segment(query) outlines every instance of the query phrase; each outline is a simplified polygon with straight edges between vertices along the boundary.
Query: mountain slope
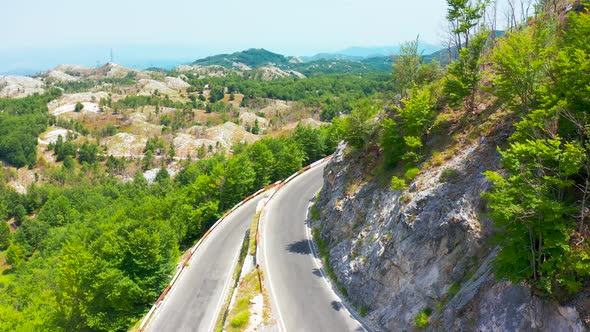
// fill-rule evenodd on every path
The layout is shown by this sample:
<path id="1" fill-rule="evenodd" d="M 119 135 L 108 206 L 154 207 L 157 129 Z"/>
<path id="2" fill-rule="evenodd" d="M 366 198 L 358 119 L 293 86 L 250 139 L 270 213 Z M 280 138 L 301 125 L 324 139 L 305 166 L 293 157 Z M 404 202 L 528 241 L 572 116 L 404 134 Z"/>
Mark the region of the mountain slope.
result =
<path id="1" fill-rule="evenodd" d="M 285 65 L 289 63 L 289 59 L 285 56 L 268 51 L 264 49 L 248 49 L 248 50 L 237 52 L 230 54 L 224 54 L 216 55 L 197 60 L 192 63 L 195 65 L 207 66 L 214 65 L 219 65 L 230 68 L 235 67 L 243 67 L 243 65 L 253 68 L 265 66 L 270 64 L 281 65 Z"/>

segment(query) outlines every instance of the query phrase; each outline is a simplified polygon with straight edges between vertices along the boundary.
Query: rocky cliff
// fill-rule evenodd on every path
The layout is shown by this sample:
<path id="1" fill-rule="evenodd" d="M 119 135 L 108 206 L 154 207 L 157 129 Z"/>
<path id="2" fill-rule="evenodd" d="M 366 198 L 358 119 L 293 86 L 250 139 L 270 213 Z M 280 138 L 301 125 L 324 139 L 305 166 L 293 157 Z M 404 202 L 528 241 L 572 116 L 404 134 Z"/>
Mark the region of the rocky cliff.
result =
<path id="1" fill-rule="evenodd" d="M 482 172 L 497 169 L 500 159 L 495 147 L 507 138 L 500 135 L 495 138 L 484 138 L 463 148 L 441 164 L 424 171 L 404 190 L 392 190 L 374 177 L 366 181 L 367 160 L 377 160 L 380 152 L 374 151 L 371 156 L 348 153 L 345 145 L 341 144 L 325 171 L 325 182 L 317 204 L 322 219 L 313 224 L 321 229 L 320 235 L 330 246 L 330 265 L 347 292 L 349 300 L 364 314 L 366 322 L 377 331 L 396 331 L 416 329 L 416 319 L 419 315 L 428 316 L 426 328 L 431 330 L 506 331 L 540 330 L 545 331 L 585 331 L 585 327 L 576 308 L 542 300 L 534 296 L 528 287 L 495 280 L 491 267 L 491 260 L 497 251 L 489 240 L 493 227 L 491 221 L 485 217 L 485 203 L 480 195 L 490 187 Z"/>

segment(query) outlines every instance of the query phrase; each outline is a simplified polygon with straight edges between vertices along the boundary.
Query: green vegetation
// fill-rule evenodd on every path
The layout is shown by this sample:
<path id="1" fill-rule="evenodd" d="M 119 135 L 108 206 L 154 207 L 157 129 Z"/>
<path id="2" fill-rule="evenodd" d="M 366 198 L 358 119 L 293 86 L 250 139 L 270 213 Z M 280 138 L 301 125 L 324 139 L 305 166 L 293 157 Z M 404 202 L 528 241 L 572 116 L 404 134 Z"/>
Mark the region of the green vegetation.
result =
<path id="1" fill-rule="evenodd" d="M 394 190 L 403 190 L 407 188 L 407 185 L 405 180 L 397 177 L 398 176 L 393 176 L 391 180 L 391 189 Z"/>
<path id="2" fill-rule="evenodd" d="M 75 105 L 74 111 L 77 112 L 81 112 L 83 110 L 84 106 L 81 102 L 77 102 Z"/>
<path id="3" fill-rule="evenodd" d="M 4 161 L 16 167 L 22 167 L 26 165 L 31 168 L 35 166 L 37 162 L 36 148 L 39 135 L 46 130 L 49 120 L 47 105 L 48 102 L 56 98 L 61 94 L 59 90 L 55 89 L 41 95 L 36 94 L 22 99 L 4 99 L 0 98 L 0 160 Z"/>
<path id="4" fill-rule="evenodd" d="M 390 76 L 385 73 L 369 73 L 361 75 L 356 74 L 337 74 L 323 75 L 306 79 L 284 78 L 269 81 L 258 79 L 251 79 L 247 76 L 231 75 L 224 77 L 210 77 L 202 78 L 195 74 L 188 73 L 187 76 L 193 90 L 199 91 L 206 85 L 211 86 L 211 91 L 225 87 L 228 93 L 240 93 L 245 96 L 241 106 L 254 106 L 262 102 L 260 99 L 267 98 L 301 102 L 304 106 L 319 109 L 321 120 L 330 120 L 340 113 L 346 114 L 351 112 L 352 106 L 357 100 L 368 97 L 380 92 L 391 90 Z"/>
<path id="5" fill-rule="evenodd" d="M 261 212 L 257 212 L 259 213 L 256 213 L 252 221 L 249 233 L 249 245 L 248 254 L 250 255 L 254 255 L 256 254 L 257 246 L 257 239 L 259 223 Z"/>
<path id="6" fill-rule="evenodd" d="M 369 312 L 370 310 L 369 308 L 365 306 L 361 306 L 359 309 L 359 313 L 361 317 L 365 317 Z"/>
<path id="7" fill-rule="evenodd" d="M 334 70 L 321 65 L 315 72 L 306 64 L 289 64 L 286 58 L 260 49 L 243 52 L 234 61 L 257 66 L 270 62 L 304 72 L 309 78 L 260 79 L 258 70 L 218 77 L 203 77 L 187 72 L 190 89 L 176 101 L 155 91 L 151 96 L 127 96 L 118 100 L 102 99 L 99 107 L 127 116 L 127 110 L 146 106 L 155 107 L 155 119 L 165 127 L 161 137 L 148 138 L 144 158 L 131 169 L 161 167 L 151 187 L 140 171 L 127 184 L 117 179 L 132 161 L 104 155 L 99 138 L 114 135 L 120 126 L 85 127 L 81 122 L 48 116 L 47 103 L 61 96 L 58 89 L 20 99 L 0 99 L 0 161 L 13 166 L 34 168 L 40 184 L 29 185 L 26 194 L 17 194 L 7 183 L 16 176 L 7 169 L 0 174 L 0 255 L 7 264 L 0 267 L 0 330 L 106 330 L 125 330 L 146 312 L 168 283 L 181 250 L 190 247 L 228 209 L 255 190 L 292 174 L 305 165 L 330 154 L 341 140 L 348 141 L 347 155 L 382 166 L 350 181 L 349 191 L 354 193 L 369 176 L 380 177 L 382 185 L 401 191 L 423 171 L 443 165 L 446 159 L 484 133 L 512 132 L 505 125 L 515 122 L 515 130 L 500 150 L 502 170 L 485 172 L 493 187 L 485 196 L 501 250 L 493 263 L 497 279 L 526 283 L 542 296 L 564 300 L 587 285 L 590 274 L 590 229 L 586 212 L 590 203 L 590 55 L 590 15 L 585 9 L 569 12 L 566 17 L 553 17 L 543 9 L 550 3 L 539 2 L 535 19 L 497 39 L 480 25 L 485 1 L 448 0 L 448 18 L 458 58 L 443 69 L 436 63 L 426 64 L 414 41 L 405 44 L 390 74 L 368 73 L 361 66 L 342 74 L 346 63 Z M 315 129 L 298 124 L 291 136 L 265 137 L 252 145 L 234 145 L 231 157 L 200 149 L 198 162 L 187 161 L 173 180 L 163 164 L 173 161 L 177 153 L 165 136 L 198 123 L 196 109 L 219 113 L 210 116 L 234 115 L 242 94 L 241 106 L 258 110 L 269 105 L 268 98 L 293 102 L 293 109 L 310 111 L 333 124 Z M 47 147 L 64 166 L 48 167 L 44 158 L 37 157 L 37 139 L 50 123 L 72 131 Z M 54 84 L 69 92 L 87 90 L 99 84 L 134 85 L 133 77 Z M 343 294 L 347 293 L 329 264 L 329 246 L 314 227 L 313 237 L 329 277 Z M 229 328 L 242 329 L 249 320 L 248 297 L 239 300 L 235 312 L 228 317 Z M 460 182 L 460 170 L 446 167 L 440 171 L 440 182 Z M 413 319 L 417 328 L 428 328 L 431 311 L 425 308 Z M 271 121 L 286 116 L 301 120 L 301 113 L 282 115 L 278 111 L 267 118 Z M 241 255 L 252 252 L 256 241 L 245 242 Z M 449 299 L 461 289 L 458 283 L 449 287 Z M 314 220 L 321 217 L 315 204 L 309 213 Z M 261 124 L 256 121 L 250 130 L 260 134 Z M 88 135 L 92 129 L 93 138 L 77 139 L 76 133 Z M 210 85 L 209 101 L 201 90 Z M 161 111 L 165 107 L 178 109 L 173 113 Z M 391 240 L 390 232 L 382 236 L 383 241 Z M 81 111 L 84 105 L 77 103 L 74 110 Z M 370 309 L 359 307 L 362 316 Z M 399 199 L 407 203 L 409 194 Z M 233 101 L 225 103 L 227 93 Z M 8 222 L 17 230 L 11 233 Z M 255 222 L 250 233 L 255 236 Z"/>
<path id="8" fill-rule="evenodd" d="M 517 282 L 528 281 L 539 291 L 554 297 L 562 298 L 581 289 L 584 278 L 590 275 L 590 252 L 588 241 L 575 241 L 579 237 L 587 237 L 588 230 L 584 211 L 588 203 L 590 169 L 587 110 L 590 105 L 590 92 L 582 87 L 590 85 L 590 77 L 582 73 L 590 68 L 590 48 L 586 39 L 590 31 L 590 14 L 571 12 L 565 25 L 557 28 L 564 37 L 554 44 L 548 36 L 555 26 L 541 22 L 509 35 L 496 52 L 496 57 L 507 56 L 496 65 L 500 70 L 497 80 L 500 84 L 499 95 L 509 100 L 511 106 L 522 113 L 523 118 L 518 124 L 507 149 L 501 151 L 502 161 L 506 174 L 487 172 L 487 176 L 494 185 L 492 191 L 486 195 L 493 219 L 500 228 L 498 240 L 502 248 L 495 261 L 497 277 Z M 552 64 L 550 68 L 541 69 L 539 61 Z M 520 81 L 510 75 L 519 75 Z"/>
<path id="9" fill-rule="evenodd" d="M 590 15 L 586 9 L 569 12 L 565 20 L 545 10 L 551 4 L 544 2 L 539 3 L 535 19 L 497 39 L 480 24 L 485 3 L 462 0 L 449 0 L 448 18 L 460 57 L 448 66 L 445 72 L 418 79 L 422 64 L 416 53 L 415 43 L 408 43 L 394 68 L 395 91 L 402 103 L 393 102 L 381 107 L 384 101 L 375 99 L 353 107 L 349 116 L 333 120 L 333 129 L 337 135 L 349 142 L 351 157 L 361 159 L 368 155 L 375 156 L 376 144 L 382 154 L 383 171 L 373 172 L 366 176 L 391 176 L 391 189 L 400 191 L 418 172 L 417 166 L 434 167 L 441 165 L 445 158 L 438 154 L 432 156 L 430 164 L 423 164 L 431 150 L 439 150 L 441 145 L 452 144 L 457 148 L 492 128 L 515 122 L 516 130 L 501 151 L 503 171 L 485 173 L 494 186 L 485 196 L 497 227 L 496 238 L 501 250 L 495 260 L 495 275 L 500 279 L 531 284 L 538 294 L 563 300 L 586 285 L 590 274 L 590 242 L 586 241 L 590 234 L 586 212 L 590 198 L 590 121 L 587 114 L 590 104 L 590 50 L 587 38 L 590 33 Z M 457 169 L 445 168 L 440 173 L 440 182 L 455 182 L 461 175 Z M 450 121 L 454 121 L 453 130 L 464 130 L 470 134 L 445 137 Z M 424 323 L 426 315 L 421 315 L 419 321 Z"/>
<path id="10" fill-rule="evenodd" d="M 221 54 L 204 58 L 194 62 L 192 64 L 204 66 L 217 65 L 226 66 L 230 68 L 233 66 L 233 63 L 241 63 L 251 67 L 258 67 L 266 65 L 269 63 L 273 63 L 279 65 L 283 65 L 288 63 L 288 60 L 285 56 L 268 51 L 264 49 L 250 49 L 243 51 L 230 54 Z"/>
<path id="11" fill-rule="evenodd" d="M 441 172 L 439 177 L 439 181 L 442 182 L 452 182 L 457 179 L 458 179 L 459 175 L 458 171 L 452 168 L 444 168 Z"/>
<path id="12" fill-rule="evenodd" d="M 242 63 L 255 69 L 249 72 L 250 77 L 259 77 L 262 72 L 256 68 L 272 65 L 278 67 L 284 70 L 295 70 L 307 76 L 318 76 L 337 73 L 361 73 L 384 72 L 390 70 L 391 60 L 389 57 L 376 57 L 357 61 L 326 59 L 321 59 L 313 61 L 298 63 L 291 63 L 289 58 L 263 49 L 251 49 L 230 54 L 223 54 L 207 57 L 203 59 L 196 60 L 193 64 L 202 66 L 217 65 L 229 68 L 235 68 L 234 63 Z"/>
<path id="13" fill-rule="evenodd" d="M 310 215 L 311 219 L 316 220 L 320 220 L 320 213 L 318 208 L 317 203 L 315 204 L 313 204 L 310 210 Z"/>
<path id="14" fill-rule="evenodd" d="M 258 278 L 257 271 L 254 270 L 245 276 L 236 290 L 237 294 L 234 305 L 227 317 L 229 323 L 226 329 L 228 331 L 243 331 L 249 322 L 250 314 L 250 302 L 254 296 L 261 293 L 261 287 Z"/>
<path id="15" fill-rule="evenodd" d="M 425 308 L 425 309 L 419 312 L 414 319 L 414 323 L 416 327 L 422 329 L 422 328 L 426 328 L 429 324 L 429 317 L 431 313 L 431 311 L 429 308 Z"/>
<path id="16" fill-rule="evenodd" d="M 232 292 L 230 292 L 219 314 L 214 330 L 219 332 L 223 331 L 226 320 L 230 320 L 230 326 L 235 325 L 239 327 L 248 322 L 249 314 L 248 306 L 249 300 L 238 302 L 240 303 L 234 304 L 231 312 L 229 307 L 233 296 Z M 250 247 L 250 234 L 246 234 L 243 240 L 237 263 L 234 269 L 232 281 L 233 285 L 232 286 L 233 292 L 237 292 L 240 285 L 240 277 L 245 259 L 249 253 Z M 238 307 L 238 311 L 232 310 Z M 247 310 L 247 314 L 243 312 Z"/>
<path id="17" fill-rule="evenodd" d="M 0 330 L 35 330 L 42 327 L 54 330 L 119 330 L 127 328 L 149 308 L 169 281 L 179 250 L 188 247 L 202 235 L 224 211 L 263 185 L 287 177 L 301 168 L 311 153 L 324 154 L 311 145 L 301 143 L 291 138 L 266 138 L 252 145 L 237 148 L 232 159 L 219 155 L 186 165 L 173 182 L 164 167 L 157 175 L 155 185 L 149 186 L 141 173 L 137 173 L 134 181 L 125 184 L 100 172 L 97 144 L 85 143 L 79 146 L 60 137 L 51 147 L 64 161 L 64 168 L 56 172 L 50 183 L 29 187 L 27 195 L 19 195 L 0 181 L 0 221 L 14 218 L 19 229 L 10 238 L 6 256 L 13 275 L 9 287 L 0 288 L 0 311 L 4 319 L 0 323 Z M 166 147 L 155 137 L 147 143 L 147 153 Z M 69 168 L 66 163 L 76 157 L 84 167 L 79 172 Z M 105 163 L 113 171 L 122 166 L 119 159 L 109 157 Z M 256 158 L 254 151 L 265 151 L 266 158 Z M 6 231 L 0 233 L 5 247 Z M 300 129 L 305 133 L 322 133 L 324 129 L 317 132 Z"/>
<path id="18" fill-rule="evenodd" d="M 420 169 L 415 167 L 407 170 L 405 174 L 405 178 L 407 181 L 411 181 L 420 173 Z"/>

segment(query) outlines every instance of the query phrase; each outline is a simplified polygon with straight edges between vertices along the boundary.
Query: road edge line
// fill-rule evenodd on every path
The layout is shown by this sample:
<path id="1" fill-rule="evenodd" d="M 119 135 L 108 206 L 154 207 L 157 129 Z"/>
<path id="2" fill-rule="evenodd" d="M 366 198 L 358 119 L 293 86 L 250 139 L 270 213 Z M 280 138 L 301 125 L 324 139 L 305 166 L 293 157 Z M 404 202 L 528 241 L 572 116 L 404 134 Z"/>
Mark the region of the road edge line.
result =
<path id="1" fill-rule="evenodd" d="M 309 213 L 311 208 L 315 203 L 309 202 L 306 214 L 306 233 L 309 247 L 313 255 L 313 260 L 316 266 L 319 270 L 323 280 L 328 286 L 334 295 L 341 300 L 342 305 L 347 312 L 350 317 L 354 319 L 361 328 L 366 332 L 372 331 L 366 326 L 367 324 L 357 315 L 356 311 L 350 308 L 352 306 L 348 303 L 348 299 L 337 291 L 334 284 L 327 276 L 324 269 L 324 265 L 322 259 L 317 255 L 317 251 L 315 249 L 315 243 L 312 236 L 311 231 L 311 226 L 308 222 L 310 221 L 309 217 Z M 316 195 L 321 191 L 321 187 L 316 194 Z"/>
<path id="2" fill-rule="evenodd" d="M 261 211 L 261 215 L 259 219 L 259 224 L 258 228 L 260 231 L 262 225 L 266 224 L 266 207 L 278 192 L 288 183 L 300 175 L 311 169 L 328 161 L 333 157 L 333 153 L 304 167 L 290 176 L 286 180 L 275 182 L 276 188 L 274 191 L 266 201 Z M 278 315 L 279 327 L 279 331 L 286 332 L 287 330 L 279 308 L 278 307 L 278 302 L 272 286 L 271 275 L 269 271 L 265 271 L 260 264 L 259 269 L 265 273 L 266 273 L 269 285 L 269 290 L 277 308 L 276 310 Z M 257 239 L 256 258 L 257 262 L 261 261 L 258 256 L 260 243 L 261 243 L 260 239 Z M 265 259 L 267 256 L 267 246 L 265 245 L 263 249 Z M 272 310 L 272 303 L 271 308 Z"/>
<path id="3" fill-rule="evenodd" d="M 182 263 L 168 285 L 141 321 L 140 325 L 137 331 L 140 332 L 144 332 L 150 321 L 155 315 L 161 304 L 165 299 L 166 296 L 179 278 L 196 251 L 208 237 L 230 214 L 249 201 L 270 189 L 276 186 L 278 182 L 268 185 L 247 197 L 235 205 L 221 216 L 203 235 L 192 248 L 187 249 L 185 252 L 187 256 Z"/>

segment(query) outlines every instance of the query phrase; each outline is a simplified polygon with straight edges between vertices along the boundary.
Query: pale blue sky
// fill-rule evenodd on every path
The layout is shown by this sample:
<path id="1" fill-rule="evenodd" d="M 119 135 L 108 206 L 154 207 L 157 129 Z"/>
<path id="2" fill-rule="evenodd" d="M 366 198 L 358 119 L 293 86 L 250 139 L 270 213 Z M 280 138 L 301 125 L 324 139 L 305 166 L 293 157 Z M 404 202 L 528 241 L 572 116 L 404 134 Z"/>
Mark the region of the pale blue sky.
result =
<path id="1" fill-rule="evenodd" d="M 0 53 L 18 53 L 16 49 L 44 48 L 65 49 L 78 48 L 82 46 L 117 47 L 133 45 L 168 45 L 175 49 L 182 45 L 191 58 L 222 52 L 234 51 L 254 47 L 263 47 L 276 52 L 293 55 L 312 55 L 319 52 L 332 52 L 351 46 L 375 46 L 394 45 L 415 38 L 419 33 L 423 41 L 438 44 L 446 10 L 446 0 L 403 1 L 399 0 L 304 0 L 294 1 L 262 0 L 102 0 L 95 1 L 75 0 L 0 0 Z"/>

